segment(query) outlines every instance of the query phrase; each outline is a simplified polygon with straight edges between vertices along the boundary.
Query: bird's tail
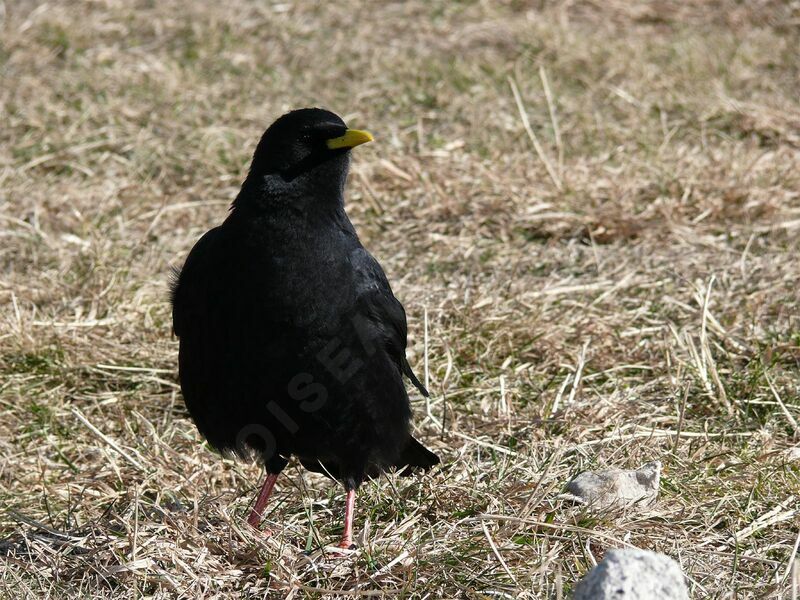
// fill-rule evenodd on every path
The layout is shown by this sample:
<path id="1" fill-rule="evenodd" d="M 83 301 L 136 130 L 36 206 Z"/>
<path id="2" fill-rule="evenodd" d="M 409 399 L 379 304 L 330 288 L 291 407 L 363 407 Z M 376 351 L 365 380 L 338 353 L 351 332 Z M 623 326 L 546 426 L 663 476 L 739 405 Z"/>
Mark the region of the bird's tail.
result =
<path id="1" fill-rule="evenodd" d="M 418 441 L 413 436 L 409 436 L 408 441 L 400 457 L 396 466 L 401 467 L 405 467 L 400 473 L 401 476 L 408 476 L 419 470 L 427 471 L 432 467 L 441 462 L 438 456 L 426 448 Z"/>

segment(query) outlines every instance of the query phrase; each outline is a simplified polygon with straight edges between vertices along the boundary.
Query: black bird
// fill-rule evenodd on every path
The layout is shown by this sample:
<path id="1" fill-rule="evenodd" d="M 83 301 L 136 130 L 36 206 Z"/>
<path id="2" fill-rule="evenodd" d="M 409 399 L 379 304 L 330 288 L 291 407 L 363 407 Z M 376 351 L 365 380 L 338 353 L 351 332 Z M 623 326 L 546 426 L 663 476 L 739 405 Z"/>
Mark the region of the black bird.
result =
<path id="1" fill-rule="evenodd" d="M 246 457 L 255 455 L 265 464 L 267 476 L 247 522 L 257 528 L 277 477 L 293 454 L 304 467 L 342 481 L 347 493 L 344 530 L 340 546 L 351 547 L 355 491 L 365 479 L 396 466 L 404 476 L 440 462 L 409 433 L 410 403 L 402 378 L 404 374 L 424 396 L 429 395 L 406 360 L 407 326 L 403 305 L 395 298 L 381 266 L 362 245 L 344 209 L 343 195 L 352 147 L 373 140 L 368 132 L 351 129 L 336 114 L 316 107 L 285 113 L 266 130 L 256 149 L 248 174 L 225 222 L 203 235 L 190 253 L 172 288 L 173 330 L 180 340 L 179 375 L 185 403 L 201 434 L 219 451 Z"/>

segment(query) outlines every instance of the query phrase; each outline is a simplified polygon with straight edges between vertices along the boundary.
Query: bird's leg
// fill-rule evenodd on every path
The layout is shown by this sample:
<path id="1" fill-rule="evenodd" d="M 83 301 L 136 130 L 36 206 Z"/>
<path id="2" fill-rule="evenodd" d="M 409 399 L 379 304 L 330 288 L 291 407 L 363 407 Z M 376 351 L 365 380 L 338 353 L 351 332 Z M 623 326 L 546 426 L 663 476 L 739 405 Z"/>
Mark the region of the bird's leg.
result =
<path id="1" fill-rule="evenodd" d="M 353 537 L 352 532 L 354 511 L 355 499 L 355 489 L 347 489 L 344 523 L 344 529 L 340 543 L 338 544 L 338 548 L 349 549 L 353 548 Z"/>
<path id="2" fill-rule="evenodd" d="M 255 504 L 248 518 L 248 522 L 253 528 L 258 528 L 261 520 L 262 514 L 269 498 L 273 490 L 278 474 L 268 472 L 264 483 L 260 491 Z"/>

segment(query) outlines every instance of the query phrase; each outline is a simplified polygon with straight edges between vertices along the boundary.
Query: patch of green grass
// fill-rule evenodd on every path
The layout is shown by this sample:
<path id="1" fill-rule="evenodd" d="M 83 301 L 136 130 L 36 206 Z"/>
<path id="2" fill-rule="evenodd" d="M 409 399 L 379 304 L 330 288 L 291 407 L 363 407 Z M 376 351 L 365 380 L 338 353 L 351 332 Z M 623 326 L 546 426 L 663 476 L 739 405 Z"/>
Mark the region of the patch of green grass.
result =
<path id="1" fill-rule="evenodd" d="M 63 26 L 50 22 L 46 22 L 38 29 L 38 41 L 52 50 L 60 58 L 65 58 L 72 45 L 69 34 Z"/>

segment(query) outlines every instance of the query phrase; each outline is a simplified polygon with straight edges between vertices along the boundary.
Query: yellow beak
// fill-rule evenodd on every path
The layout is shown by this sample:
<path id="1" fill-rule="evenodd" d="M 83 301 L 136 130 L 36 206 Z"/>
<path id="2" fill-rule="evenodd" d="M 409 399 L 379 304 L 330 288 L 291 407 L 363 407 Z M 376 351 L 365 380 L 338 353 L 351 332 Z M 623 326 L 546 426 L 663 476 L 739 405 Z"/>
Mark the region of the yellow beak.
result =
<path id="1" fill-rule="evenodd" d="M 326 144 L 329 149 L 351 148 L 361 144 L 373 141 L 373 136 L 367 131 L 351 129 L 347 129 L 344 135 L 335 138 L 327 139 Z"/>

